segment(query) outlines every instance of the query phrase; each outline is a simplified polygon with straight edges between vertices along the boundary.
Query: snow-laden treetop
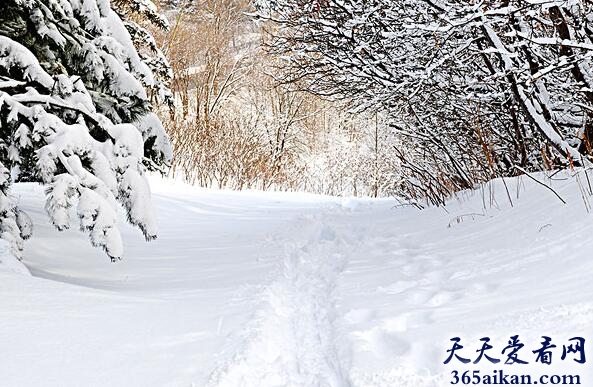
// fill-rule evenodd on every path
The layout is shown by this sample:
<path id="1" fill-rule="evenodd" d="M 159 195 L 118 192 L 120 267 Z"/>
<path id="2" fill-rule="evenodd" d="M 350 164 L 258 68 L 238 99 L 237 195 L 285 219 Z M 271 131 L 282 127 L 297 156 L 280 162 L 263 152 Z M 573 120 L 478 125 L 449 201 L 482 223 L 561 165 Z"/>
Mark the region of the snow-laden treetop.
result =
<path id="1" fill-rule="evenodd" d="M 77 214 L 81 230 L 88 232 L 93 245 L 101 246 L 113 260 L 122 258 L 123 250 L 116 214 L 118 202 L 125 208 L 130 222 L 140 228 L 148 240 L 156 238 L 156 226 L 151 209 L 149 188 L 144 175 L 147 168 L 156 169 L 166 165 L 171 157 L 170 145 L 161 122 L 152 110 L 151 102 L 167 102 L 170 97 L 168 86 L 171 75 L 169 65 L 147 30 L 141 26 L 142 20 L 166 27 L 166 21 L 156 11 L 156 7 L 149 0 L 119 0 L 111 4 L 106 0 L 8 0 L 3 6 L 0 21 L 0 236 L 9 241 L 15 255 L 21 256 L 23 240 L 30 236 L 30 223 L 9 194 L 10 183 L 18 181 L 40 181 L 47 187 L 46 209 L 54 225 L 61 231 L 71 226 L 71 215 Z"/>

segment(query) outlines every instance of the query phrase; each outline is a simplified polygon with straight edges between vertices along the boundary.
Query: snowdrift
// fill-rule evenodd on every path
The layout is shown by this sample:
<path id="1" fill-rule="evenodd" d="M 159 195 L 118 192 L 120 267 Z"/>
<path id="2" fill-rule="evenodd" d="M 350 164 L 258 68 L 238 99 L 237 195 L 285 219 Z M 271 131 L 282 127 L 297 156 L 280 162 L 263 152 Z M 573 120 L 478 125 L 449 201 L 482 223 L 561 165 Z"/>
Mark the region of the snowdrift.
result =
<path id="1" fill-rule="evenodd" d="M 472 191 L 462 192 L 444 208 L 419 209 L 390 200 L 342 199 L 315 195 L 201 190 L 170 181 L 153 180 L 154 199 L 160 232 L 157 240 L 147 244 L 138 230 L 123 227 L 125 259 L 113 265 L 77 231 L 55 232 L 43 212 L 43 191 L 38 185 L 24 184 L 14 187 L 23 207 L 35 220 L 34 238 L 27 244 L 24 261 L 34 276 L 22 276 L 0 269 L 0 371 L 2 386 L 188 386 L 270 387 L 275 386 L 390 387 L 450 385 L 452 370 L 480 369 L 485 375 L 493 370 L 486 365 L 444 364 L 454 336 L 465 346 L 459 353 L 474 359 L 482 337 L 489 336 L 493 355 L 504 359 L 500 352 L 514 334 L 526 344 L 521 353 L 532 364 L 519 372 L 580 374 L 584 385 L 593 385 L 585 365 L 559 360 L 563 343 L 575 335 L 593 340 L 593 283 L 591 191 L 584 171 L 536 177 L 554 191 L 527 177 L 494 181 Z M 539 347 L 544 334 L 556 344 L 552 366 L 535 364 L 533 350 Z M 0 245 L 2 266 L 8 266 L 4 246 Z M 498 366 L 510 373 L 520 371 L 512 366 Z"/>

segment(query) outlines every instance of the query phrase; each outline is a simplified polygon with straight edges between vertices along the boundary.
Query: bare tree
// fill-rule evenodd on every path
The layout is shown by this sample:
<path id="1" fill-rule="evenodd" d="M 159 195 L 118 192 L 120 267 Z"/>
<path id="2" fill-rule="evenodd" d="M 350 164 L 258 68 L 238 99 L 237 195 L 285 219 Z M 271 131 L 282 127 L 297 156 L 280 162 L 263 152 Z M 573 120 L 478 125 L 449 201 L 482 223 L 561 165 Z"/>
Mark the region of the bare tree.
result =
<path id="1" fill-rule="evenodd" d="M 318 0 L 304 3 L 289 0 L 282 2 L 260 2 L 259 17 L 267 23 L 268 51 L 284 59 L 277 70 L 279 81 L 321 96 L 353 101 L 359 110 L 381 111 L 402 139 L 394 150 L 407 177 L 400 189 L 409 196 L 426 197 L 432 202 L 440 203 L 451 194 L 497 176 L 515 175 L 519 169 L 534 170 L 583 164 L 591 155 L 590 141 L 592 104 L 591 95 L 591 46 L 592 4 L 588 2 L 506 0 L 472 3 L 457 1 Z"/>

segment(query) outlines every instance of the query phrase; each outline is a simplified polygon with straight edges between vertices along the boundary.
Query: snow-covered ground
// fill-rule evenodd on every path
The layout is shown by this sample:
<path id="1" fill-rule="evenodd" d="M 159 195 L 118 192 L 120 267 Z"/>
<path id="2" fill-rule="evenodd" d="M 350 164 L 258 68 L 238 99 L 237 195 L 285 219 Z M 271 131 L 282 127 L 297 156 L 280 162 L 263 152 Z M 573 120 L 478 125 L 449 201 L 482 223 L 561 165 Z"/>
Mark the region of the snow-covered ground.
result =
<path id="1" fill-rule="evenodd" d="M 34 276 L 19 274 L 14 262 L 0 264 L 13 269 L 0 271 L 0 386 L 48 386 L 368 387 L 449 386 L 452 370 L 490 369 L 485 365 L 443 364 L 453 336 L 460 337 L 465 348 L 458 354 L 475 359 L 480 337 L 489 336 L 497 358 L 511 336 L 518 334 L 527 347 L 520 353 L 532 363 L 542 335 L 550 336 L 559 347 L 574 335 L 592 340 L 593 314 L 593 218 L 580 191 L 587 182 L 558 174 L 550 183 L 568 204 L 563 204 L 552 192 L 526 178 L 507 180 L 508 194 L 501 180 L 461 195 L 446 208 L 418 209 L 387 200 L 342 199 L 300 194 L 210 191 L 193 188 L 169 181 L 153 181 L 153 198 L 160 229 L 159 239 L 146 244 L 138 231 L 124 226 L 125 260 L 113 264 L 78 231 L 54 232 L 43 211 L 43 189 L 35 185 L 17 185 L 14 192 L 35 222 L 34 237 L 27 243 L 25 262 Z M 584 366 L 560 361 L 556 351 L 553 366 L 541 365 L 532 372 L 580 373 L 586 386 L 593 386 Z M 519 372 L 514 366 L 497 366 L 508 373 Z M 586 350 L 593 356 L 589 341 Z"/>

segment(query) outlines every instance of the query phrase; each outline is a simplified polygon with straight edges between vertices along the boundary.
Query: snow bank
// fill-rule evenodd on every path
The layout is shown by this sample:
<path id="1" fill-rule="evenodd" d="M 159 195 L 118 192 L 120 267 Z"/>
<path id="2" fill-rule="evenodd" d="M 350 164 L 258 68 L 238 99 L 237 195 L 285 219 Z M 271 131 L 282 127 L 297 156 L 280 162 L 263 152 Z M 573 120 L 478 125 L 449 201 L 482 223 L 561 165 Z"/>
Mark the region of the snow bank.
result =
<path id="1" fill-rule="evenodd" d="M 10 245 L 5 241 L 0 239 L 0 272 L 7 272 L 14 273 L 22 275 L 30 275 L 29 271 L 23 263 L 14 257 L 10 251 Z"/>
<path id="2" fill-rule="evenodd" d="M 139 231 L 128 225 L 121 229 L 128 254 L 124 260 L 112 265 L 76 231 L 56 232 L 39 208 L 44 199 L 43 188 L 29 183 L 14 186 L 23 208 L 31 213 L 37 232 L 25 249 L 25 262 L 37 278 L 0 273 L 0 364 L 1 386 L 215 387 L 242 386 L 273 387 L 442 387 L 451 383 L 451 369 L 444 365 L 451 337 L 461 337 L 464 357 L 472 357 L 481 337 L 489 336 L 497 358 L 511 335 L 519 334 L 526 346 L 522 353 L 532 363 L 542 335 L 549 335 L 557 346 L 554 359 L 560 365 L 539 367 L 534 373 L 580 374 L 586 387 L 593 384 L 589 368 L 558 361 L 564 342 L 575 335 L 587 338 L 587 354 L 593 353 L 591 330 L 593 323 L 593 283 L 591 190 L 583 170 L 536 177 L 556 193 L 527 177 L 499 180 L 452 198 L 447 208 L 420 209 L 385 200 L 354 201 L 309 195 L 202 190 L 178 184 L 154 184 L 153 193 L 160 237 L 148 245 Z"/>

